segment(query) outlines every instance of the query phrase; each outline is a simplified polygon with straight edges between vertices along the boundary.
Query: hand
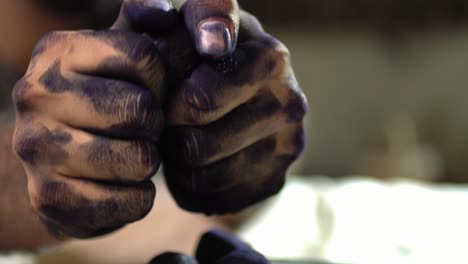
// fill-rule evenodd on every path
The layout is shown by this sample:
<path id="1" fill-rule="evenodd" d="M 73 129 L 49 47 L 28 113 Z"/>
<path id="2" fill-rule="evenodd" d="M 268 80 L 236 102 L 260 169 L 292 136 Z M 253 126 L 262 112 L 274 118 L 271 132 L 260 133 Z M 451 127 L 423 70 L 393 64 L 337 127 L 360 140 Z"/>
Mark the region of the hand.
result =
<path id="1" fill-rule="evenodd" d="M 305 143 L 303 125 L 303 118 L 307 110 L 306 98 L 300 89 L 291 68 L 288 51 L 285 46 L 265 32 L 258 21 L 250 14 L 240 11 L 235 0 L 188 0 L 182 10 L 187 28 L 203 61 L 181 85 L 172 97 L 168 106 L 168 127 L 162 141 L 165 176 L 171 191 L 180 206 L 188 210 L 210 214 L 218 214 L 235 212 L 277 193 L 283 187 L 287 169 L 302 151 Z"/>
<path id="2" fill-rule="evenodd" d="M 139 34 L 128 32 L 123 25 L 134 25 L 127 15 L 127 10 L 140 11 L 144 14 L 164 14 L 170 17 L 174 10 L 163 0 L 148 8 L 144 5 L 144 1 L 127 1 L 118 22 L 112 30 L 96 31 L 54 32 L 44 36 L 35 49 L 30 66 L 25 76 L 16 84 L 13 93 L 17 114 L 16 128 L 14 138 L 14 149 L 24 166 L 28 179 L 28 189 L 32 205 L 43 222 L 59 235 L 81 238 L 91 237 L 107 233 L 144 217 L 152 207 L 156 190 L 150 179 L 159 168 L 160 156 L 157 146 L 164 124 L 164 115 L 161 108 L 164 103 L 166 70 L 157 48 L 152 39 Z M 168 23 L 160 23 L 153 27 L 153 32 L 164 31 Z"/>

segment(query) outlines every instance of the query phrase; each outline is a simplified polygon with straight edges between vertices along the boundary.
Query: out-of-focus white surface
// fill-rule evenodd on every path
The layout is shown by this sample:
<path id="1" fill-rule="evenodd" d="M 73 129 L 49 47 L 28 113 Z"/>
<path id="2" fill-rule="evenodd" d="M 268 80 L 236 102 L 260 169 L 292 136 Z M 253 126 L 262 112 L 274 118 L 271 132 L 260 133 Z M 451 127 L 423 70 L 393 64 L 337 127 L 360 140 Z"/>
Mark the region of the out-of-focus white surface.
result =
<path id="1" fill-rule="evenodd" d="M 36 263 L 35 260 L 34 256 L 30 254 L 19 253 L 17 254 L 0 255 L 0 264 L 32 264 Z"/>
<path id="2" fill-rule="evenodd" d="M 428 186 L 406 181 L 395 182 L 386 184 L 368 179 L 359 178 L 338 182 L 333 182 L 320 177 L 309 181 L 292 178 L 281 195 L 272 200 L 261 212 L 240 230 L 240 236 L 261 252 L 272 258 L 317 258 L 342 263 L 364 264 L 429 263 L 468 263 L 468 186 Z"/>

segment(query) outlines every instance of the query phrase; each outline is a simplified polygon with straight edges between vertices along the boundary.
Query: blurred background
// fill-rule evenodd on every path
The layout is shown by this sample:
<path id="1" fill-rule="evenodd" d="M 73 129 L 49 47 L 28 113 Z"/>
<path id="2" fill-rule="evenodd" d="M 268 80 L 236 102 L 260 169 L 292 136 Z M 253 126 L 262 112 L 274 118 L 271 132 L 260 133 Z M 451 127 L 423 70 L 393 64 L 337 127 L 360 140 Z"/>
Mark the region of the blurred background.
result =
<path id="1" fill-rule="evenodd" d="M 468 236 L 468 230 L 464 226 L 468 218 L 463 209 L 467 202 L 468 162 L 468 1 L 460 0 L 319 0 L 261 1 L 239 0 L 243 8 L 255 14 L 263 22 L 265 29 L 289 47 L 297 77 L 309 100 L 310 111 L 307 117 L 308 145 L 302 158 L 291 171 L 291 175 L 298 175 L 279 197 L 253 213 L 222 220 L 236 229 L 240 235 L 272 257 L 297 259 L 310 257 L 350 263 L 446 263 L 442 258 L 433 258 L 437 251 L 442 256 L 461 254 L 468 259 L 463 250 L 456 246 L 468 243 L 457 239 Z M 76 21 L 68 27 L 107 27 L 116 16 L 120 4 L 119 0 L 73 1 L 34 0 L 49 6 L 50 10 L 63 12 Z M 89 245 L 79 244 L 65 249 L 64 254 L 89 252 Z M 401 256 L 411 256 L 415 252 L 420 252 L 415 261 L 401 262 Z M 436 240 L 447 245 L 424 243 Z M 393 185 L 394 180 L 403 180 L 404 184 Z M 99 254 L 100 247 L 95 247 L 93 255 Z M 54 263 L 47 256 L 43 263 Z M 349 175 L 366 175 L 365 179 Z M 290 250 L 284 248 L 287 240 Z M 432 256 L 429 260 L 420 256 Z M 464 263 L 459 260 L 448 263 Z"/>
<path id="2" fill-rule="evenodd" d="M 468 181 L 468 109 L 466 105 L 468 98 L 468 76 L 464 73 L 468 68 L 468 2 L 461 0 L 435 1 L 405 0 L 358 0 L 354 1 L 338 0 L 290 0 L 286 6 L 283 1 L 270 1 L 267 8 L 262 1 L 241 1 L 244 8 L 259 16 L 264 23 L 267 30 L 284 42 L 291 50 L 293 63 L 299 80 L 309 99 L 308 132 L 309 143 L 302 161 L 296 168 L 295 174 L 308 175 L 326 175 L 340 177 L 352 174 L 369 175 L 381 178 L 406 177 L 435 181 L 464 182 Z"/>

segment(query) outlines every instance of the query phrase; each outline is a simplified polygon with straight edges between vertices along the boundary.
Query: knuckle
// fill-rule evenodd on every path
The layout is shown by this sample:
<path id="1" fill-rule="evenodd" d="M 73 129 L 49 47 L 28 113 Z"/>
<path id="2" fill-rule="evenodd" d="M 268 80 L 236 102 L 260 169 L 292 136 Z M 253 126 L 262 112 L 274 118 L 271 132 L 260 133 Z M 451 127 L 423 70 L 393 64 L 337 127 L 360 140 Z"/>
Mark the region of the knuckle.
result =
<path id="1" fill-rule="evenodd" d="M 278 42 L 277 44 L 273 44 L 272 45 L 270 41 L 268 44 L 263 44 L 258 52 L 262 55 L 260 57 L 256 63 L 256 72 L 261 76 L 265 76 L 262 79 L 266 78 L 268 80 L 275 78 L 282 78 L 292 71 L 290 63 L 290 54 L 287 48 L 282 44 Z"/>
<path id="2" fill-rule="evenodd" d="M 269 56 L 270 60 L 274 61 L 274 63 L 275 67 L 272 67 L 271 71 L 273 75 L 278 76 L 282 76 L 289 72 L 291 67 L 290 64 L 290 53 L 288 49 L 281 43 L 279 43 L 272 48 L 271 49 L 268 56 Z"/>
<path id="3" fill-rule="evenodd" d="M 138 96 L 138 97 L 136 101 L 136 111 L 141 118 L 141 121 L 145 123 L 157 121 L 162 121 L 162 115 L 160 107 L 161 109 L 161 104 L 150 92 L 146 92 Z"/>
<path id="4" fill-rule="evenodd" d="M 205 136 L 204 138 L 203 133 L 200 129 L 192 128 L 183 130 L 182 137 L 183 142 L 182 151 L 182 155 L 185 161 L 192 165 L 196 166 L 203 165 L 204 161 L 207 160 L 208 156 L 206 149 L 208 145 L 205 141 Z M 212 142 L 209 144 L 217 144 Z"/>
<path id="5" fill-rule="evenodd" d="M 281 142 L 279 146 L 275 153 L 276 158 L 279 160 L 278 164 L 283 164 L 283 169 L 287 169 L 294 161 L 298 159 L 303 152 L 305 148 L 306 142 L 306 135 L 303 123 L 301 122 L 293 125 L 287 128 L 276 135 L 277 141 Z"/>
<path id="6" fill-rule="evenodd" d="M 24 162 L 30 165 L 55 166 L 66 162 L 69 157 L 69 153 L 64 148 L 64 146 L 72 141 L 72 136 L 68 133 L 59 131 L 53 132 L 40 124 L 30 124 L 29 121 L 22 121 L 17 123 L 16 131 L 14 137 L 13 144 L 13 148 L 18 157 Z"/>
<path id="7" fill-rule="evenodd" d="M 39 54 L 50 45 L 50 43 L 57 39 L 57 37 L 61 35 L 61 33 L 56 31 L 52 31 L 44 34 L 39 40 L 34 50 L 33 49 L 33 54 Z"/>
<path id="8" fill-rule="evenodd" d="M 33 58 L 42 55 L 44 51 L 50 48 L 54 45 L 60 43 L 61 43 L 73 32 L 61 31 L 52 31 L 43 35 L 38 42 L 33 51 Z"/>
<path id="9" fill-rule="evenodd" d="M 275 55 L 279 60 L 283 60 L 285 62 L 289 62 L 290 56 L 290 52 L 288 48 L 282 43 L 278 41 L 273 49 L 273 52 Z"/>
<path id="10" fill-rule="evenodd" d="M 215 105 L 213 97 L 202 90 L 200 91 L 191 91 L 186 93 L 185 96 L 185 101 L 189 107 L 192 111 L 190 111 L 191 116 L 196 120 L 201 119 L 203 118 L 204 114 L 211 112 L 217 109 L 216 105 Z"/>
<path id="11" fill-rule="evenodd" d="M 303 152 L 305 148 L 306 142 L 306 134 L 302 123 L 301 123 L 291 136 L 289 140 L 292 147 L 292 160 L 295 160 L 300 157 L 300 156 Z"/>
<path id="12" fill-rule="evenodd" d="M 166 72 L 166 69 L 159 52 L 157 47 L 152 40 L 146 37 L 138 36 L 132 45 L 128 52 L 127 56 L 136 63 L 136 67 L 140 74 L 141 81 L 146 85 L 157 95 L 161 96 L 162 91 L 161 86 L 164 84 Z"/>
<path id="13" fill-rule="evenodd" d="M 13 140 L 13 150 L 16 155 L 24 162 L 30 163 L 35 157 L 38 154 L 36 150 L 38 144 L 36 139 L 28 129 L 19 128 L 17 127 Z"/>
<path id="14" fill-rule="evenodd" d="M 46 104 L 50 102 L 51 96 L 42 89 L 32 81 L 30 81 L 26 78 L 22 77 L 15 85 L 11 92 L 11 96 L 15 109 L 18 114 L 24 114 L 34 112 L 40 110 L 40 106 Z"/>
<path id="15" fill-rule="evenodd" d="M 135 165 L 134 171 L 133 180 L 137 182 L 143 182 L 149 179 L 155 175 L 159 168 L 160 164 L 160 156 L 159 152 L 157 148 L 154 144 L 150 143 L 140 143 L 135 146 L 134 153 L 129 155 L 134 155 L 139 158 L 137 158 L 134 163 Z"/>
<path id="16" fill-rule="evenodd" d="M 62 31 L 52 31 L 44 34 L 42 38 L 40 39 L 38 43 L 41 44 L 47 44 L 47 43 L 59 40 L 62 40 L 65 36 L 70 34 L 70 32 Z"/>
<path id="17" fill-rule="evenodd" d="M 26 112 L 32 110 L 34 104 L 41 95 L 34 89 L 32 84 L 24 77 L 18 81 L 15 85 L 12 91 L 12 99 L 17 112 L 21 113 Z"/>
<path id="18" fill-rule="evenodd" d="M 282 172 L 277 172 L 270 178 L 266 184 L 265 191 L 259 200 L 262 200 L 273 196 L 277 194 L 284 188 L 286 181 L 286 171 L 280 171 Z"/>
<path id="19" fill-rule="evenodd" d="M 154 176 L 157 172 L 159 168 L 160 164 L 160 155 L 158 151 L 158 150 L 154 144 L 149 143 L 148 142 L 144 148 L 147 150 L 143 151 L 142 172 L 143 170 L 141 181 L 145 181 Z"/>
<path id="20" fill-rule="evenodd" d="M 33 208 L 42 215 L 48 218 L 55 218 L 54 216 L 60 212 L 64 211 L 69 205 L 65 204 L 66 198 L 65 200 L 60 198 L 65 194 L 64 190 L 68 190 L 68 187 L 63 184 L 45 179 L 38 186 L 37 185 L 32 193 L 30 191 L 31 203 Z"/>
<path id="21" fill-rule="evenodd" d="M 151 138 L 158 138 L 164 126 L 165 118 L 160 106 L 161 104 L 149 92 L 141 94 L 133 96 L 129 94 L 129 100 L 124 100 L 122 101 L 127 102 L 126 107 L 121 109 L 123 113 L 120 118 L 122 122 L 129 124 L 129 126 L 135 129 L 141 130 L 138 134 L 143 134 L 151 136 Z M 132 102 L 132 104 L 128 106 L 128 102 Z"/>
<path id="22" fill-rule="evenodd" d="M 98 140 L 96 142 L 87 147 L 88 162 L 98 171 L 100 170 L 105 171 L 114 179 L 126 183 L 130 183 L 143 182 L 155 174 L 160 164 L 160 155 L 154 143 L 138 141 L 134 142 L 102 142 Z"/>
<path id="23" fill-rule="evenodd" d="M 200 111 L 197 111 L 191 108 L 191 106 L 188 106 L 187 109 L 179 110 L 179 109 L 171 111 L 168 120 L 169 123 L 173 123 L 182 122 L 185 124 L 189 124 L 204 125 L 205 123 L 203 122 L 204 118 L 207 115 L 203 115 Z"/>
<path id="24" fill-rule="evenodd" d="M 54 31 L 45 34 L 39 41 L 35 47 L 33 51 L 29 67 L 27 72 L 32 72 L 38 70 L 43 70 L 48 68 L 49 66 L 57 61 L 57 59 L 67 57 L 72 51 L 74 47 L 73 43 L 70 41 L 78 34 L 73 31 Z"/>
<path id="25" fill-rule="evenodd" d="M 132 46 L 129 48 L 128 53 L 129 58 L 139 63 L 139 66 L 143 68 L 143 69 L 147 69 L 147 67 L 153 66 L 160 63 L 159 56 L 157 47 L 152 40 L 146 37 L 136 35 L 132 41 L 134 43 L 128 43 Z"/>
<path id="26" fill-rule="evenodd" d="M 290 95 L 285 109 L 288 116 L 288 122 L 292 123 L 301 121 L 304 118 L 308 111 L 308 107 L 307 100 L 305 96 L 302 92 L 298 91 L 293 91 Z"/>
<path id="27" fill-rule="evenodd" d="M 189 103 L 182 103 L 178 105 L 172 104 L 172 109 L 170 109 L 167 122 L 170 123 L 176 123 L 180 125 L 182 124 L 192 126 L 197 126 L 199 127 L 208 125 L 218 119 L 222 113 L 221 108 L 214 107 L 205 110 L 193 105 Z"/>
<path id="28" fill-rule="evenodd" d="M 199 125 L 205 125 L 207 124 L 214 118 L 212 117 L 217 115 L 220 108 L 215 103 L 213 98 L 206 96 L 193 95 L 190 99 L 190 101 L 186 101 L 187 103 L 187 110 L 184 114 L 184 119 L 191 123 Z"/>
<path id="29" fill-rule="evenodd" d="M 207 148 L 217 144 L 217 142 L 213 142 L 207 143 L 204 132 L 201 129 L 193 127 L 172 127 L 167 133 L 167 147 L 165 147 L 164 152 L 171 156 L 170 158 L 178 162 L 192 166 L 199 166 L 204 165 L 204 162 L 207 158 Z M 175 162 L 173 165 L 178 166 Z M 170 149 L 166 148 L 170 146 Z"/>
<path id="30" fill-rule="evenodd" d="M 217 92 L 209 92 L 211 89 L 203 84 L 205 83 L 200 83 L 199 87 L 193 84 L 187 85 L 184 89 L 183 96 L 181 102 L 184 109 L 183 114 L 184 119 L 191 123 L 199 125 L 205 125 L 211 121 L 214 116 L 218 115 L 220 110 L 222 110 L 222 104 L 216 101 L 220 98 Z"/>
<path id="31" fill-rule="evenodd" d="M 25 142 L 24 141 L 23 137 L 18 135 L 18 131 L 16 131 L 13 140 L 13 150 L 16 155 L 17 156 L 22 160 L 24 160 L 23 155 L 24 157 L 24 153 L 27 153 L 28 149 L 27 150 L 25 145 L 21 142 Z"/>

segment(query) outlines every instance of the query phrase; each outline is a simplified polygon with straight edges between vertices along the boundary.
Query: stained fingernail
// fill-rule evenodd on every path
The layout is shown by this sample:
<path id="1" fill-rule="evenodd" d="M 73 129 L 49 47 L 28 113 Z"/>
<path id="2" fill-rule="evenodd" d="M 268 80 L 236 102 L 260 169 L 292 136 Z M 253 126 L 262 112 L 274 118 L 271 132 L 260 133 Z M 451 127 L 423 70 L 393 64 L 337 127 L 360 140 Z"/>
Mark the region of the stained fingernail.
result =
<path id="1" fill-rule="evenodd" d="M 228 26 L 225 22 L 218 20 L 214 19 L 210 19 L 201 23 L 199 27 L 199 50 L 202 55 L 211 56 L 209 57 L 219 58 L 224 56 L 228 53 L 232 51 L 233 45 L 232 40 L 231 33 Z"/>
<path id="2" fill-rule="evenodd" d="M 164 11 L 169 11 L 175 8 L 170 0 L 163 0 L 161 1 L 152 1 L 154 6 Z M 151 8 L 151 5 L 150 6 Z"/>
<path id="3" fill-rule="evenodd" d="M 169 0 L 141 0 L 135 2 L 142 7 L 151 8 L 155 8 L 159 9 L 163 11 L 168 11 L 174 8 L 172 2 Z"/>

